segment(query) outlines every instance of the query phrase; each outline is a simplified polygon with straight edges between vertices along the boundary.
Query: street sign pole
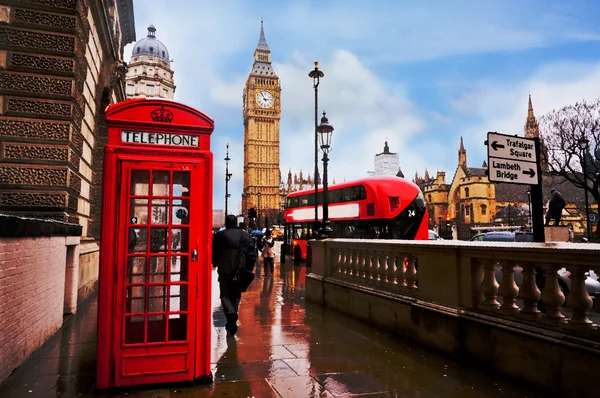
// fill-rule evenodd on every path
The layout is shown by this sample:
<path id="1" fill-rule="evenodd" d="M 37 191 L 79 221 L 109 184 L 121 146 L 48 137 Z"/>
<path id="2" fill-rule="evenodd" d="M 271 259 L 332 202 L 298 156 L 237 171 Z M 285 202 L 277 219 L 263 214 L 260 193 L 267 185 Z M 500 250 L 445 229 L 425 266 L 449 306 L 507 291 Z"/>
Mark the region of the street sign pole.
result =
<path id="1" fill-rule="evenodd" d="M 535 146 L 535 151 L 537 155 L 537 169 L 538 183 L 534 185 L 530 185 L 532 210 L 532 221 L 534 242 L 538 242 L 545 243 L 544 220 L 544 210 L 542 188 L 542 178 L 541 159 L 539 158 L 540 152 L 540 138 L 534 138 Z"/>

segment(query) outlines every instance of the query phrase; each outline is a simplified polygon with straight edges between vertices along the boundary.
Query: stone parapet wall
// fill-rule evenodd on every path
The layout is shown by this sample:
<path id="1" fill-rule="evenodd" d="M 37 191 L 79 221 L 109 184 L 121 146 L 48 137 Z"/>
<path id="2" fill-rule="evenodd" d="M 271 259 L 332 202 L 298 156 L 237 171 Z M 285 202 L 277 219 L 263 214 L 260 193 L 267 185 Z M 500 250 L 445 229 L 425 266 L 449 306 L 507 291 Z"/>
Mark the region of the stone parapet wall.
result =
<path id="1" fill-rule="evenodd" d="M 77 287 L 78 250 L 81 231 L 81 226 L 49 221 L 34 220 L 0 215 L 0 382 L 7 378 L 29 355 L 43 344 L 62 324 L 64 313 L 72 313 L 76 307 Z"/>
<path id="2" fill-rule="evenodd" d="M 518 243 L 514 244 L 440 241 L 422 242 L 333 239 L 322 241 L 312 241 L 312 273 L 306 276 L 306 299 L 338 310 L 465 361 L 540 387 L 549 393 L 575 397 L 596 396 L 597 388 L 593 382 L 600 357 L 600 314 L 593 309 L 593 281 L 600 268 L 600 245 L 568 243 Z"/>

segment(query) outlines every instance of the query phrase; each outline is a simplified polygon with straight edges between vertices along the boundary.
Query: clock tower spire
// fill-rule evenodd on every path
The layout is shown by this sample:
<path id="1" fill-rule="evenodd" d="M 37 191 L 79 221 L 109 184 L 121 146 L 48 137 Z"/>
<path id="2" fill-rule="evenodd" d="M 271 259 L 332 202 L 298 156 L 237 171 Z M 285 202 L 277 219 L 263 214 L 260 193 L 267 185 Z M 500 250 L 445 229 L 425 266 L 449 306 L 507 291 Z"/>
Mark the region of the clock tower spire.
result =
<path id="1" fill-rule="evenodd" d="M 244 150 L 244 184 L 242 198 L 242 209 L 246 215 L 249 208 L 256 207 L 261 217 L 261 226 L 264 226 L 264 217 L 269 215 L 271 220 L 276 219 L 276 214 L 279 210 L 281 197 L 280 193 L 279 146 L 279 125 L 281 109 L 280 102 L 281 89 L 279 83 L 279 79 L 271 64 L 271 52 L 265 37 L 263 22 L 261 18 L 261 28 L 258 43 L 254 52 L 254 61 L 243 92 Z M 259 209 L 258 193 L 262 194 Z"/>

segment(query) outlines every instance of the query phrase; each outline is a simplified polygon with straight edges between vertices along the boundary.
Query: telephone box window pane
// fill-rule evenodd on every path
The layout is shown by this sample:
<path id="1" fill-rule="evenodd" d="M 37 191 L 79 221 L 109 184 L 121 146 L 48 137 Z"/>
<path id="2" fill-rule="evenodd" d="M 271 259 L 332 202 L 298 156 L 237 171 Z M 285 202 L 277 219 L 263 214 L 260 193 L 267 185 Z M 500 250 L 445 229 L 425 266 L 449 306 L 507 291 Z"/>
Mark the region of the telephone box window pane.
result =
<path id="1" fill-rule="evenodd" d="M 167 281 L 167 271 L 168 257 L 150 257 L 150 265 L 149 282 L 154 283 L 159 283 Z"/>
<path id="2" fill-rule="evenodd" d="M 150 250 L 152 253 L 163 252 L 167 252 L 168 242 L 168 237 L 167 228 L 151 228 L 151 243 Z"/>
<path id="3" fill-rule="evenodd" d="M 189 200 L 180 199 L 176 199 L 172 201 L 172 210 L 171 223 L 176 225 L 181 224 L 189 224 L 189 220 L 190 214 L 189 215 L 190 204 Z"/>
<path id="4" fill-rule="evenodd" d="M 147 228 L 136 228 L 130 227 L 129 230 L 129 244 L 128 242 L 129 253 L 138 252 L 147 252 Z"/>
<path id="5" fill-rule="evenodd" d="M 148 196 L 149 176 L 149 170 L 131 170 L 130 193 L 131 195 L 142 196 Z"/>
<path id="6" fill-rule="evenodd" d="M 159 286 L 149 286 L 149 308 L 148 312 L 166 312 L 166 286 L 163 285 Z"/>
<path id="7" fill-rule="evenodd" d="M 171 312 L 186 311 L 188 310 L 187 302 L 188 298 L 187 291 L 187 285 L 170 285 L 170 299 L 169 303 Z"/>
<path id="8" fill-rule="evenodd" d="M 173 196 L 190 196 L 190 172 L 173 172 Z"/>
<path id="9" fill-rule="evenodd" d="M 130 257 L 128 263 L 128 270 L 127 283 L 145 283 L 146 277 L 146 257 Z"/>
<path id="10" fill-rule="evenodd" d="M 125 343 L 129 344 L 144 343 L 144 316 L 132 316 L 125 318 Z"/>
<path id="11" fill-rule="evenodd" d="M 148 342 L 162 342 L 166 341 L 166 321 L 164 315 L 153 315 L 148 317 Z"/>
<path id="12" fill-rule="evenodd" d="M 169 199 L 152 199 L 152 224 L 168 224 L 168 213 Z"/>
<path id="13" fill-rule="evenodd" d="M 169 196 L 170 192 L 169 193 L 170 181 L 170 176 L 168 171 L 154 171 L 152 175 L 153 186 L 152 187 L 152 196 Z"/>
<path id="14" fill-rule="evenodd" d="M 187 314 L 176 314 L 169 316 L 169 341 L 181 341 L 187 339 Z M 174 318 L 175 315 L 178 318 Z"/>
<path id="15" fill-rule="evenodd" d="M 184 282 L 188 281 L 188 257 L 172 256 L 171 261 L 170 280 L 173 282 Z"/>
<path id="16" fill-rule="evenodd" d="M 145 286 L 128 286 L 126 290 L 126 313 L 143 313 L 145 308 Z"/>
<path id="17" fill-rule="evenodd" d="M 171 250 L 179 252 L 187 252 L 188 250 L 189 232 L 187 228 L 172 228 L 172 246 Z"/>
<path id="18" fill-rule="evenodd" d="M 130 224 L 148 224 L 148 199 L 131 199 L 130 214 Z"/>

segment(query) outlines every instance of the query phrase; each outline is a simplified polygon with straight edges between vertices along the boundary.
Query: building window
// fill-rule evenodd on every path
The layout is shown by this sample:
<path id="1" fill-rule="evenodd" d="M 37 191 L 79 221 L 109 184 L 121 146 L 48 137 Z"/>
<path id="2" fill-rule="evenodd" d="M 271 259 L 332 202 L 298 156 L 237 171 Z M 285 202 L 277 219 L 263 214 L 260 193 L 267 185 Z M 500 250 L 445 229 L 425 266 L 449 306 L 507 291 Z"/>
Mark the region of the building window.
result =
<path id="1" fill-rule="evenodd" d="M 134 93 L 135 86 L 130 84 L 128 84 L 127 87 L 127 92 L 126 90 L 127 95 L 133 95 Z"/>
<path id="2" fill-rule="evenodd" d="M 466 216 L 470 216 L 470 206 L 468 205 L 466 206 L 465 207 L 465 214 Z"/>
<path id="3" fill-rule="evenodd" d="M 140 53 L 141 52 L 141 48 L 139 46 L 137 49 L 137 53 Z"/>
<path id="4" fill-rule="evenodd" d="M 153 85 L 148 84 L 147 86 L 146 84 L 146 94 L 149 95 L 155 95 L 155 86 Z"/>
<path id="5" fill-rule="evenodd" d="M 469 189 L 467 186 L 465 189 L 465 197 L 467 197 L 468 199 L 469 195 Z"/>
<path id="6" fill-rule="evenodd" d="M 428 194 L 428 202 L 431 202 L 432 200 L 431 194 Z"/>
<path id="7" fill-rule="evenodd" d="M 486 215 L 487 211 L 487 206 L 485 205 L 481 205 L 481 211 L 482 215 Z"/>
<path id="8" fill-rule="evenodd" d="M 162 51 L 162 56 L 164 59 L 165 55 L 165 51 Z"/>
<path id="9" fill-rule="evenodd" d="M 149 51 L 152 52 L 153 52 L 153 47 L 149 47 Z"/>

